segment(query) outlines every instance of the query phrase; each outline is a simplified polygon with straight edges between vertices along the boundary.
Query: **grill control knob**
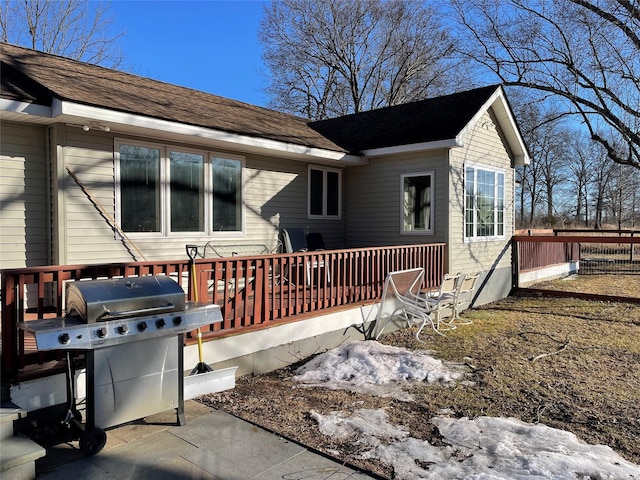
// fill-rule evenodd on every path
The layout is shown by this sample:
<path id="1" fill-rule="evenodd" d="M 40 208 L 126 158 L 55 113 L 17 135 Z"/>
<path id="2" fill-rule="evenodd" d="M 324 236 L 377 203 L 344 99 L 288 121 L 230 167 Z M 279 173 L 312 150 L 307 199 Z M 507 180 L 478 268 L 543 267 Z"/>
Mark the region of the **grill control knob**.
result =
<path id="1" fill-rule="evenodd" d="M 98 337 L 101 338 L 105 338 L 107 335 L 107 328 L 105 327 L 100 327 L 99 329 L 98 327 L 97 333 L 96 331 Z"/>
<path id="2" fill-rule="evenodd" d="M 127 325 L 121 325 L 117 327 L 117 329 L 118 333 L 122 335 L 126 334 L 129 330 Z"/>
<path id="3" fill-rule="evenodd" d="M 173 318 L 173 322 L 174 326 L 179 326 L 182 322 L 182 318 L 181 316 L 177 316 Z"/>
<path id="4" fill-rule="evenodd" d="M 147 329 L 148 326 L 146 322 L 144 321 L 140 321 L 139 323 L 138 321 L 137 327 L 138 331 L 143 332 Z"/>
<path id="5" fill-rule="evenodd" d="M 58 336 L 59 343 L 65 345 L 70 343 L 70 335 L 67 333 L 63 333 Z"/>
<path id="6" fill-rule="evenodd" d="M 156 321 L 156 327 L 159 329 L 163 328 L 166 326 L 166 322 L 165 320 L 161 318 Z"/>

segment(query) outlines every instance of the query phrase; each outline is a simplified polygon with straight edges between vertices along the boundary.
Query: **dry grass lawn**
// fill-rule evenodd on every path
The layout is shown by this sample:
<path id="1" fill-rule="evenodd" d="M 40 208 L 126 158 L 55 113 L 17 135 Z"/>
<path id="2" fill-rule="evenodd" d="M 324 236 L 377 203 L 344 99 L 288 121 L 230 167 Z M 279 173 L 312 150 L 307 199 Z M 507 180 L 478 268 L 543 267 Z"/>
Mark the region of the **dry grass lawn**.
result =
<path id="1" fill-rule="evenodd" d="M 202 398 L 203 402 L 246 419 L 308 446 L 333 455 L 348 463 L 361 467 L 386 478 L 393 478 L 394 474 L 390 466 L 377 461 L 359 460 L 352 440 L 341 442 L 321 434 L 309 413 L 312 409 L 323 414 L 337 410 L 351 411 L 361 408 L 387 408 L 391 423 L 403 425 L 415 438 L 428 439 L 435 444 L 441 441 L 437 430 L 428 420 L 442 409 L 450 409 L 458 417 L 494 416 L 515 417 L 527 422 L 540 423 L 572 432 L 587 443 L 608 445 L 628 460 L 640 464 L 640 311 L 640 305 L 577 300 L 521 297 L 508 299 L 466 312 L 464 317 L 473 321 L 471 325 L 463 326 L 443 337 L 427 333 L 427 347 L 436 357 L 469 365 L 471 384 L 445 385 L 420 383 L 410 387 L 415 401 L 407 402 L 342 391 L 302 387 L 288 380 L 293 374 L 295 366 L 266 374 L 240 378 L 234 390 L 209 395 Z M 414 350 L 424 350 L 426 345 L 417 343 L 410 328 L 383 337 L 380 342 Z M 587 278 L 564 283 L 585 292 L 589 289 Z M 635 276 L 634 296 L 640 292 L 640 276 Z"/>

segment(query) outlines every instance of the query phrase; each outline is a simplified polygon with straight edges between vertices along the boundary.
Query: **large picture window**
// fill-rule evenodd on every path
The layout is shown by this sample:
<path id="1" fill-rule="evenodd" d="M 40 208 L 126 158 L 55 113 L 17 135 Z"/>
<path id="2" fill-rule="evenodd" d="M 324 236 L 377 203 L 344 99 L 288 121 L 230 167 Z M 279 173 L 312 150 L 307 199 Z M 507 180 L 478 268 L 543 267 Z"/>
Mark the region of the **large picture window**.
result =
<path id="1" fill-rule="evenodd" d="M 119 220 L 124 233 L 145 232 L 165 235 L 195 232 L 212 235 L 222 232 L 243 232 L 242 182 L 243 160 L 238 158 L 227 158 L 200 151 L 189 151 L 168 146 L 119 143 L 117 149 L 118 160 L 117 164 Z"/>
<path id="2" fill-rule="evenodd" d="M 406 174 L 401 176 L 402 206 L 402 233 L 433 233 L 433 200 L 434 196 L 433 181 L 433 172 L 426 173 Z"/>
<path id="3" fill-rule="evenodd" d="M 336 169 L 323 168 L 314 166 L 309 168 L 308 203 L 308 213 L 310 218 L 341 218 L 341 171 Z"/>
<path id="4" fill-rule="evenodd" d="M 504 198 L 504 187 L 505 177 L 504 172 L 485 169 L 468 165 L 465 169 L 465 239 L 497 238 L 504 236 L 504 217 L 505 213 Z"/>

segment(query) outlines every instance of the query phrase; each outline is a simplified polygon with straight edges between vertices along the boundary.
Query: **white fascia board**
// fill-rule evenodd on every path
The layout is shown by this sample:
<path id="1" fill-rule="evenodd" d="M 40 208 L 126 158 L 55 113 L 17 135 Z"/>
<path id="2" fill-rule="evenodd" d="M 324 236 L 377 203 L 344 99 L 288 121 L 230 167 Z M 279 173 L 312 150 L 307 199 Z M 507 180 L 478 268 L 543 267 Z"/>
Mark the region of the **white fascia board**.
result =
<path id="1" fill-rule="evenodd" d="M 26 102 L 22 102 L 5 99 L 0 99 L 0 112 L 17 113 L 19 114 L 30 115 L 39 117 L 52 118 L 52 109 L 47 106 Z"/>
<path id="2" fill-rule="evenodd" d="M 462 145 L 467 134 L 487 111 L 489 108 L 493 108 L 494 113 L 514 155 L 515 164 L 519 166 L 528 165 L 530 161 L 527 149 L 518 129 L 507 102 L 502 87 L 498 87 L 497 89 L 456 137 L 456 140 Z"/>
<path id="3" fill-rule="evenodd" d="M 85 105 L 62 101 L 55 99 L 52 107 L 54 116 L 66 116 L 81 117 L 91 120 L 147 129 L 210 140 L 227 144 L 231 147 L 235 145 L 266 151 L 277 154 L 287 154 L 302 157 L 313 157 L 308 160 L 329 162 L 339 164 L 360 165 L 366 162 L 363 158 L 336 151 L 283 142 L 274 140 L 231 133 L 204 127 L 196 126 L 133 114 L 114 111 Z"/>
<path id="4" fill-rule="evenodd" d="M 442 140 L 412 144 L 388 147 L 366 150 L 362 152 L 365 157 L 376 157 L 408 153 L 445 148 L 455 148 L 463 146 L 455 139 L 445 139 L 447 140 Z"/>

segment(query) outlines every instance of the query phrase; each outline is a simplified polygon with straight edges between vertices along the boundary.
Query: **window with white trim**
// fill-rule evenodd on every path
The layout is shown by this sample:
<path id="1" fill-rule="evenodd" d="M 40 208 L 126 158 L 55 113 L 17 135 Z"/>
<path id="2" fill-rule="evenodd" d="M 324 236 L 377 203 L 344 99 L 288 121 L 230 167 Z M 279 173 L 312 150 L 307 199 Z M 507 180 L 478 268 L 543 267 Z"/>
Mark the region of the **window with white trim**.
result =
<path id="1" fill-rule="evenodd" d="M 401 200 L 402 210 L 401 214 L 402 222 L 401 233 L 433 234 L 434 192 L 434 172 L 420 172 L 422 173 L 405 174 L 401 175 L 401 188 L 402 196 Z"/>
<path id="2" fill-rule="evenodd" d="M 487 239 L 504 237 L 504 226 L 505 214 L 504 193 L 505 176 L 504 171 L 487 169 L 474 166 L 466 166 L 465 171 L 465 239 Z"/>
<path id="3" fill-rule="evenodd" d="M 244 213 L 242 185 L 243 159 L 163 145 L 128 142 L 116 143 L 117 206 L 118 220 L 123 231 L 129 233 L 151 233 L 167 235 L 195 232 L 209 235 L 242 233 Z"/>
<path id="4" fill-rule="evenodd" d="M 211 171 L 213 182 L 213 186 L 212 190 L 213 196 L 213 213 L 212 218 L 214 231 L 242 231 L 242 162 L 236 159 L 217 157 L 213 157 L 211 161 Z"/>
<path id="5" fill-rule="evenodd" d="M 342 189 L 341 180 L 341 171 L 338 169 L 334 169 L 314 166 L 310 166 L 308 172 L 308 214 L 309 218 L 318 218 L 337 219 L 341 218 L 341 195 Z"/>

